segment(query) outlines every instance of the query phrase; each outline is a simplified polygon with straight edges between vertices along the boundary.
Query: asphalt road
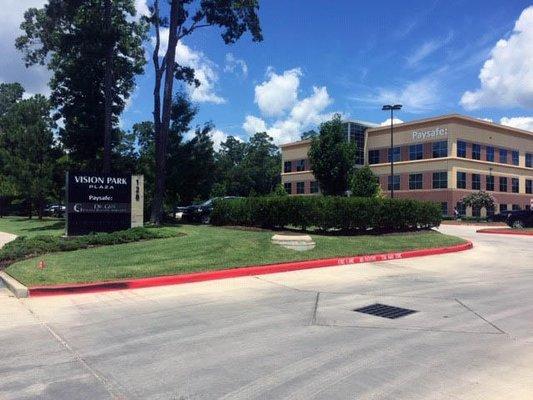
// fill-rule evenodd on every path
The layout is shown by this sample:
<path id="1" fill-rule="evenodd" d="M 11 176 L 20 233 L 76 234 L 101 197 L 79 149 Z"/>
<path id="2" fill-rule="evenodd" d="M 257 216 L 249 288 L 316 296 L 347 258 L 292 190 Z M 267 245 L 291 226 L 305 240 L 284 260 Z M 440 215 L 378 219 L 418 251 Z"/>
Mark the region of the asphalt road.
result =
<path id="1" fill-rule="evenodd" d="M 533 238 L 477 234 L 470 227 L 443 227 L 443 231 L 474 240 L 474 250 L 459 253 L 387 262 L 372 263 L 167 287 L 105 293 L 17 300 L 0 288 L 0 399 L 13 399 L 253 399 L 533 399 Z M 387 319 L 351 311 L 374 302 L 418 311 L 400 319 Z"/>

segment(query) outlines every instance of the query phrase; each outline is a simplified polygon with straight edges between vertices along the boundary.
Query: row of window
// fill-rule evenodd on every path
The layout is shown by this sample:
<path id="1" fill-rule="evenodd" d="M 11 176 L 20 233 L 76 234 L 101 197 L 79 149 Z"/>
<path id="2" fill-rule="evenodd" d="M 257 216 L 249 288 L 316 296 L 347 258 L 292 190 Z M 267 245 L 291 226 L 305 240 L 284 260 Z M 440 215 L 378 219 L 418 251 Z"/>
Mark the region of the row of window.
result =
<path id="1" fill-rule="evenodd" d="M 457 189 L 467 189 L 467 181 L 466 172 L 457 172 Z M 471 187 L 472 190 L 481 190 L 481 174 L 472 174 Z M 485 191 L 495 191 L 495 176 L 485 176 Z M 499 177 L 499 192 L 507 192 L 508 188 L 509 178 L 505 177 Z M 511 193 L 520 193 L 519 178 L 510 178 L 511 188 Z M 525 192 L 529 194 L 533 193 L 533 180 L 529 179 L 526 179 L 525 184 Z"/>
<path id="2" fill-rule="evenodd" d="M 432 142 L 432 158 L 438 158 L 447 157 L 448 153 L 448 145 L 447 141 L 441 141 L 437 142 Z M 424 149 L 423 144 L 414 144 L 409 146 L 409 160 L 419 160 L 424 158 Z M 387 149 L 388 162 L 391 162 L 391 156 L 394 162 L 403 161 L 407 161 L 402 159 L 401 152 L 401 148 L 400 146 Z M 376 164 L 380 163 L 380 149 L 373 150 L 369 150 L 369 164 Z"/>
<path id="3" fill-rule="evenodd" d="M 448 187 L 448 176 L 446 171 L 441 172 L 432 172 L 432 189 L 442 189 Z M 423 189 L 423 173 L 415 173 L 413 174 L 409 174 L 409 190 L 416 190 Z M 390 174 L 388 177 L 388 190 L 394 189 L 395 190 L 400 190 L 401 184 L 401 175 L 395 175 L 391 178 Z"/>
<path id="4" fill-rule="evenodd" d="M 300 172 L 301 171 L 305 171 L 305 159 L 299 159 L 301 160 L 289 161 L 285 161 L 284 164 L 284 173 L 288 173 L 293 172 L 292 170 L 293 166 L 293 162 L 295 163 L 296 167 L 296 171 Z"/>
<path id="5" fill-rule="evenodd" d="M 297 181 L 299 182 L 295 182 L 296 194 L 305 194 L 305 182 L 303 181 Z M 319 188 L 318 181 L 311 181 L 310 184 L 310 193 L 312 194 L 317 193 L 319 192 Z M 293 183 L 291 182 L 285 182 L 284 184 L 284 188 L 285 190 L 288 194 L 292 194 Z"/>
<path id="6" fill-rule="evenodd" d="M 510 154 L 510 164 L 519 166 L 519 150 L 509 150 L 501 148 L 497 149 L 492 146 L 485 146 L 485 161 L 495 162 L 495 153 L 498 152 L 499 156 L 499 163 L 509 164 L 509 152 Z M 467 142 L 458 140 L 457 143 L 457 157 L 467 158 Z M 472 143 L 472 159 L 481 160 L 481 145 L 476 143 Z M 533 154 L 529 153 L 525 153 L 525 167 L 533 167 Z"/>

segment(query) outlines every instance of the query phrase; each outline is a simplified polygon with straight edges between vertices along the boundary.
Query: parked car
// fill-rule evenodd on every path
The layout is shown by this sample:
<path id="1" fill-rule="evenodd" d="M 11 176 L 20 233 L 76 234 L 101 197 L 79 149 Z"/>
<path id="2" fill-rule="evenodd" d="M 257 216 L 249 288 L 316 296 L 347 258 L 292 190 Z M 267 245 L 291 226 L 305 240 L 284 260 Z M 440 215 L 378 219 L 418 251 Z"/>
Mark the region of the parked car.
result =
<path id="1" fill-rule="evenodd" d="M 58 204 L 54 204 L 50 205 L 44 209 L 44 212 L 48 215 L 56 217 L 64 217 L 65 211 L 66 213 L 66 208 L 64 205 Z"/>
<path id="2" fill-rule="evenodd" d="M 507 218 L 506 222 L 510 227 L 514 228 L 518 228 L 533 227 L 533 210 L 522 210 L 518 211 L 515 211 L 509 214 Z"/>
<path id="3" fill-rule="evenodd" d="M 210 224 L 210 217 L 213 210 L 214 202 L 217 200 L 222 200 L 222 201 L 240 198 L 235 196 L 226 196 L 224 197 L 219 197 L 210 199 L 200 204 L 192 205 L 184 207 L 177 207 L 175 212 L 179 217 L 181 213 L 181 219 L 188 222 L 198 222 L 206 224 Z"/>

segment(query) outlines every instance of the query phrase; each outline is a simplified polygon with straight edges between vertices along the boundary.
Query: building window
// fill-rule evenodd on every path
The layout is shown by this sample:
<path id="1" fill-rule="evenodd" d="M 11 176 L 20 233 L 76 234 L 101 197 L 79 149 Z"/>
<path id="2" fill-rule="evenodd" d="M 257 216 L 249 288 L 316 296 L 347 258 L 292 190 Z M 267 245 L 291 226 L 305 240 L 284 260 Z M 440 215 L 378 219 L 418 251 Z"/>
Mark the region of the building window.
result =
<path id="1" fill-rule="evenodd" d="M 491 217 L 494 216 L 495 212 L 495 209 L 493 205 L 492 207 L 488 207 L 486 208 L 487 216 Z"/>
<path id="2" fill-rule="evenodd" d="M 297 182 L 296 185 L 296 193 L 299 194 L 304 194 L 305 192 L 305 182 Z"/>
<path id="3" fill-rule="evenodd" d="M 465 215 L 466 213 L 466 207 L 464 203 L 462 202 L 457 202 L 456 207 L 457 210 L 459 215 Z"/>
<path id="4" fill-rule="evenodd" d="M 467 146 L 466 142 L 462 141 L 457 141 L 457 157 L 466 158 L 466 150 Z"/>
<path id="5" fill-rule="evenodd" d="M 436 189 L 447 188 L 447 172 L 434 172 L 433 175 L 433 188 Z"/>
<path id="6" fill-rule="evenodd" d="M 284 172 L 286 173 L 290 173 L 292 170 L 292 162 L 290 161 L 285 161 L 284 164 Z"/>
<path id="7" fill-rule="evenodd" d="M 512 210 L 514 211 L 518 211 L 521 210 L 521 206 L 517 204 L 513 204 L 512 206 Z"/>
<path id="8" fill-rule="evenodd" d="M 441 141 L 439 142 L 434 142 L 432 146 L 433 150 L 433 158 L 447 157 L 447 141 Z"/>
<path id="9" fill-rule="evenodd" d="M 479 174 L 472 174 L 472 190 L 480 190 L 481 188 L 481 178 Z"/>
<path id="10" fill-rule="evenodd" d="M 533 167 L 533 154 L 529 153 L 526 153 L 525 158 L 525 166 L 530 168 Z"/>
<path id="11" fill-rule="evenodd" d="M 305 171 L 305 159 L 302 159 L 297 161 L 296 170 L 299 171 Z"/>
<path id="12" fill-rule="evenodd" d="M 494 154 L 495 152 L 494 147 L 490 146 L 487 146 L 486 149 L 486 161 L 493 162 L 494 162 Z"/>
<path id="13" fill-rule="evenodd" d="M 369 153 L 369 164 L 376 164 L 380 163 L 380 151 L 378 150 L 370 150 Z"/>
<path id="14" fill-rule="evenodd" d="M 519 151 L 515 150 L 513 150 L 511 154 L 512 158 L 512 164 L 515 165 L 519 165 Z"/>
<path id="15" fill-rule="evenodd" d="M 441 202 L 440 205 L 441 205 L 441 209 L 442 215 L 448 215 L 448 203 L 446 202 Z"/>
<path id="16" fill-rule="evenodd" d="M 292 193 L 292 183 L 290 182 L 285 182 L 284 184 L 284 188 L 287 193 L 290 194 Z"/>
<path id="17" fill-rule="evenodd" d="M 507 163 L 507 150 L 505 149 L 500 149 L 499 152 L 500 159 L 499 162 L 502 163 Z"/>
<path id="18" fill-rule="evenodd" d="M 507 204 L 500 204 L 499 207 L 499 212 L 502 213 L 506 211 L 507 211 L 507 208 L 508 210 Z"/>
<path id="19" fill-rule="evenodd" d="M 460 189 L 466 189 L 466 173 L 464 172 L 457 172 L 457 188 Z"/>
<path id="20" fill-rule="evenodd" d="M 423 159 L 423 144 L 417 144 L 413 145 L 409 145 L 409 159 L 412 160 L 418 160 Z"/>
<path id="21" fill-rule="evenodd" d="M 517 178 L 512 178 L 511 180 L 511 184 L 512 192 L 515 193 L 519 193 L 519 179 Z"/>
<path id="22" fill-rule="evenodd" d="M 401 161 L 401 151 L 400 147 L 394 147 L 393 150 L 393 160 L 394 162 L 398 162 Z M 389 147 L 388 152 L 388 162 L 391 162 L 391 150 Z"/>
<path id="23" fill-rule="evenodd" d="M 499 180 L 499 188 L 500 192 L 507 192 L 507 178 L 505 177 L 500 177 Z"/>
<path id="24" fill-rule="evenodd" d="M 494 191 L 494 176 L 490 175 L 491 176 L 486 176 L 486 191 Z"/>
<path id="25" fill-rule="evenodd" d="M 472 216 L 475 217 L 480 217 L 481 215 L 481 210 L 479 206 L 476 206 L 472 207 Z"/>
<path id="26" fill-rule="evenodd" d="M 480 160 L 481 158 L 481 145 L 477 144 L 472 144 L 472 159 Z"/>
<path id="27" fill-rule="evenodd" d="M 319 192 L 319 188 L 318 181 L 311 181 L 310 184 L 310 193 L 317 193 Z"/>
<path id="28" fill-rule="evenodd" d="M 525 192 L 528 194 L 533 194 L 533 180 L 530 179 L 526 179 L 525 184 Z"/>
<path id="29" fill-rule="evenodd" d="M 394 183 L 393 188 L 395 190 L 400 190 L 400 175 L 394 175 L 393 180 Z M 391 187 L 391 177 L 389 174 L 388 179 L 388 189 L 389 191 L 392 190 Z"/>
<path id="30" fill-rule="evenodd" d="M 419 173 L 417 174 L 410 174 L 409 177 L 409 189 L 412 190 L 422 189 L 423 187 L 423 174 Z"/>

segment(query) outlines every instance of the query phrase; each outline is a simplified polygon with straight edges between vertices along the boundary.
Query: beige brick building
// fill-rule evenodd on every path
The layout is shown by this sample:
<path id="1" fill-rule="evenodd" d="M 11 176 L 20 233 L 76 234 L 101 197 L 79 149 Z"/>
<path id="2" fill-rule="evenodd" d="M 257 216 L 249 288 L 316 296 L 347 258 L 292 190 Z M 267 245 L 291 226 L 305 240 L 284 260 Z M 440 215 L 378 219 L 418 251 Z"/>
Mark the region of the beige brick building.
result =
<path id="1" fill-rule="evenodd" d="M 399 124 L 394 126 L 394 178 L 390 178 L 390 128 L 386 126 L 365 129 L 364 138 L 364 163 L 369 165 L 375 174 L 379 176 L 383 191 L 388 194 L 392 183 L 397 198 L 411 198 L 434 201 L 440 203 L 445 214 L 451 215 L 455 207 L 465 215 L 484 215 L 486 210 L 464 209 L 460 201 L 466 194 L 479 190 L 485 190 L 491 193 L 496 201 L 496 209 L 488 212 L 500 212 L 505 210 L 530 208 L 533 202 L 533 132 L 509 127 L 461 115 L 453 114 Z M 307 155 L 310 145 L 310 140 L 282 145 L 282 182 L 290 194 L 314 194 L 319 192 Z"/>

